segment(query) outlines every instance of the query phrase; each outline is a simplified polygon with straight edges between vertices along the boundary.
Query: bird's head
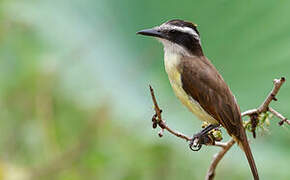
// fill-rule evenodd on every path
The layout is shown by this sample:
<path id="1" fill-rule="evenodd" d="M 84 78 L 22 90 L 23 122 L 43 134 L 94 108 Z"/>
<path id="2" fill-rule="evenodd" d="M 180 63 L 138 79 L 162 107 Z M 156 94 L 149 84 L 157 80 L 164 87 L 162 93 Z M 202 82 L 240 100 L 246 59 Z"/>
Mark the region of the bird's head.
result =
<path id="1" fill-rule="evenodd" d="M 157 26 L 152 28 L 139 31 L 136 33 L 142 35 L 155 37 L 162 42 L 165 48 L 165 50 L 169 48 L 172 50 L 178 50 L 179 48 L 179 51 L 183 50 L 183 52 L 178 52 L 180 53 L 185 53 L 193 55 L 203 55 L 202 53 L 200 39 L 200 35 L 195 24 L 190 22 L 176 19 L 165 22 L 159 26 Z"/>

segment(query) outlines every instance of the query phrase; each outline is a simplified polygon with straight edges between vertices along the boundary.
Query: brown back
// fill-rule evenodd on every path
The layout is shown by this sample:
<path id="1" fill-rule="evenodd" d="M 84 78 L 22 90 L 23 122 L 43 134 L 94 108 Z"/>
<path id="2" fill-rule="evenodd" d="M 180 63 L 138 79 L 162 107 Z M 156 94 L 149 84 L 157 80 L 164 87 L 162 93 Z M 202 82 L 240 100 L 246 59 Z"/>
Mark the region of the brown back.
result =
<path id="1" fill-rule="evenodd" d="M 227 130 L 229 134 L 234 136 L 241 140 L 243 139 L 242 133 L 244 133 L 240 131 L 244 131 L 243 127 L 239 108 L 236 102 L 235 98 L 227 85 L 221 76 L 216 69 L 211 63 L 204 55 L 199 57 L 184 57 L 180 66 L 181 74 L 181 79 L 183 88 L 187 94 L 197 101 L 203 109 L 221 124 Z"/>

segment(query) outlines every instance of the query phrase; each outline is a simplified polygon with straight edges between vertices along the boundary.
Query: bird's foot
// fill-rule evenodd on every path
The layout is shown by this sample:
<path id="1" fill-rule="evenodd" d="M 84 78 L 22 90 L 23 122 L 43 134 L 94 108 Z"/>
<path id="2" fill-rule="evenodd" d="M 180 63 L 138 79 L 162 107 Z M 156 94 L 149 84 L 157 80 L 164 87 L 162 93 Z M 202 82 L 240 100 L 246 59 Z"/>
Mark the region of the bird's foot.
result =
<path id="1" fill-rule="evenodd" d="M 199 151 L 201 149 L 202 145 L 200 142 L 201 138 L 201 136 L 198 132 L 197 135 L 196 133 L 190 141 L 189 146 L 189 148 L 193 151 Z"/>
<path id="2" fill-rule="evenodd" d="M 214 129 L 219 127 L 219 125 L 212 125 L 214 124 L 210 125 L 205 128 L 200 132 L 196 134 L 194 134 L 192 139 L 190 140 L 189 147 L 192 151 L 199 151 L 201 149 L 202 145 L 206 145 L 211 143 L 214 142 L 214 138 L 209 132 Z"/>

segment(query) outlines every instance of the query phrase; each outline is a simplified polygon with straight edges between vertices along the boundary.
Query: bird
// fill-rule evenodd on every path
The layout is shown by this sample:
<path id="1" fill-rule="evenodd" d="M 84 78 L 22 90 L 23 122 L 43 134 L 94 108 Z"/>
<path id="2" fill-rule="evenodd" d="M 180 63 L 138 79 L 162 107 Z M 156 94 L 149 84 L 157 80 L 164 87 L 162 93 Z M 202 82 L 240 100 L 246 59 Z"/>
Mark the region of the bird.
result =
<path id="1" fill-rule="evenodd" d="M 154 37 L 162 43 L 164 48 L 164 60 L 165 70 L 168 76 L 172 89 L 179 100 L 199 119 L 209 124 L 211 124 L 201 132 L 203 133 L 220 126 L 220 125 L 224 127 L 229 135 L 232 136 L 239 146 L 245 153 L 253 175 L 254 180 L 259 180 L 259 176 L 243 124 L 240 110 L 235 97 L 221 75 L 215 67 L 204 54 L 201 44 L 200 32 L 197 29 L 197 25 L 188 21 L 177 19 L 173 19 L 152 28 L 139 31 L 136 33 L 140 35 Z"/>

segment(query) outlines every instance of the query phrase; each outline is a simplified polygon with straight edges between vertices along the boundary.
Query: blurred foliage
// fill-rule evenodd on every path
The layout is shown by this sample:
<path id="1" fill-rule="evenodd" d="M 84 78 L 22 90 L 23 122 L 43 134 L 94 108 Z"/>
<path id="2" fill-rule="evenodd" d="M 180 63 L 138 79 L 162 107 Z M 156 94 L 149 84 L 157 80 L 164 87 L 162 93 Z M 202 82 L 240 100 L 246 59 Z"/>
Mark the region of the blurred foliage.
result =
<path id="1" fill-rule="evenodd" d="M 153 85 L 167 121 L 173 127 L 188 134 L 198 131 L 201 124 L 175 99 L 164 71 L 162 58 L 163 54 L 161 45 L 151 39 L 136 36 L 135 32 L 141 29 L 151 27 L 173 18 L 179 18 L 193 21 L 199 25 L 204 51 L 220 71 L 230 86 L 237 98 L 242 110 L 257 107 L 263 100 L 272 87 L 271 80 L 282 76 L 289 78 L 290 56 L 290 22 L 289 1 L 231 1 L 227 0 L 207 1 L 145 1 L 65 0 L 22 0 L 1 0 L 0 6 L 0 180 L 52 179 L 61 180 L 99 179 L 108 180 L 203 179 L 213 154 L 218 150 L 214 148 L 203 148 L 200 152 L 194 153 L 189 151 L 187 144 L 165 133 L 164 138 L 159 139 L 156 132 L 151 130 L 152 105 L 148 88 L 149 83 Z M 278 119 L 272 118 L 268 129 L 269 135 L 256 137 L 252 144 L 253 153 L 256 159 L 261 179 L 289 179 L 290 174 L 288 170 L 290 138 L 289 127 L 277 127 Z M 251 179 L 251 173 L 243 153 L 237 148 L 233 148 L 225 157 L 217 170 L 217 179 Z M 290 118 L 290 85 L 287 81 L 277 96 L 279 101 L 271 104 L 280 112 Z"/>

